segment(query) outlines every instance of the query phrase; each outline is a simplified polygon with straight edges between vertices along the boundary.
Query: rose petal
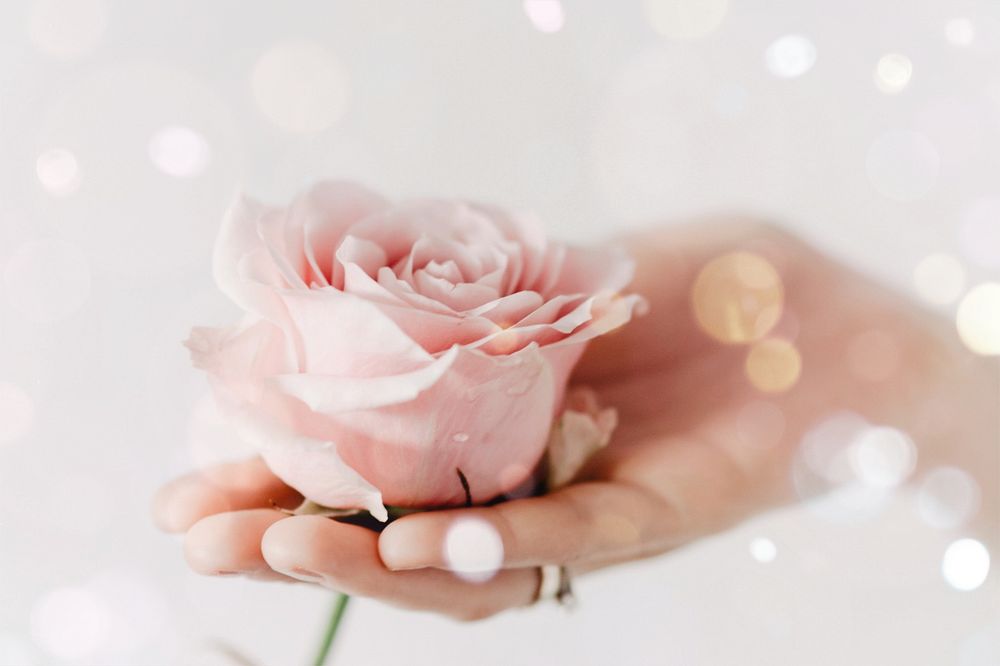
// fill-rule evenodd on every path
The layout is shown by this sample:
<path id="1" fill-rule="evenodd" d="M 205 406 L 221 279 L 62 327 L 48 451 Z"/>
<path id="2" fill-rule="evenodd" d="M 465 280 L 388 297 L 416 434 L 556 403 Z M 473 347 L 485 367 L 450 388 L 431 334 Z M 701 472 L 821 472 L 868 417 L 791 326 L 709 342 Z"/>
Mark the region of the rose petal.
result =
<path id="1" fill-rule="evenodd" d="M 445 280 L 428 275 L 425 271 L 421 270 L 414 274 L 414 287 L 420 294 L 445 305 L 457 312 L 462 312 L 472 309 L 499 298 L 499 294 L 495 289 L 485 286 L 469 283 L 462 283 L 454 285 Z"/>
<path id="2" fill-rule="evenodd" d="M 336 260 L 340 267 L 341 275 L 345 271 L 345 267 L 349 264 L 353 264 L 359 267 L 368 275 L 376 275 L 380 268 L 385 267 L 387 259 L 384 251 L 376 243 L 347 234 L 341 242 L 336 251 Z"/>
<path id="3" fill-rule="evenodd" d="M 339 447 L 331 440 L 319 440 L 301 435 L 263 415 L 259 408 L 245 403 L 235 405 L 229 402 L 222 409 L 243 439 L 256 448 L 272 472 L 304 496 L 319 504 L 333 508 L 361 508 L 369 511 L 377 519 L 384 522 L 388 516 L 379 490 L 343 460 L 338 451 Z"/>
<path id="4" fill-rule="evenodd" d="M 549 490 L 557 489 L 572 481 L 590 458 L 610 441 L 611 434 L 617 425 L 617 412 L 613 409 L 600 409 L 596 400 L 596 394 L 588 388 L 578 387 L 568 394 L 566 408 L 552 431 L 547 448 L 547 477 Z"/>
<path id="5" fill-rule="evenodd" d="M 274 376 L 271 380 L 279 390 L 300 400 L 316 412 L 329 415 L 351 410 L 376 408 L 411 401 L 441 378 L 452 366 L 458 355 L 458 347 L 454 346 L 428 365 L 408 373 L 364 378 L 311 374 L 290 374 Z"/>
<path id="6" fill-rule="evenodd" d="M 344 376 L 371 377 L 396 374 L 417 369 L 428 364 L 434 358 L 416 343 L 374 304 L 332 288 L 303 291 L 283 291 L 280 295 L 286 305 L 296 328 L 301 334 L 304 367 L 303 372 Z"/>
<path id="7" fill-rule="evenodd" d="M 383 267 L 378 273 L 377 279 L 380 286 L 395 297 L 407 303 L 413 307 L 443 314 L 457 315 L 457 312 L 442 302 L 424 295 L 417 292 L 412 285 L 398 278 L 394 272 L 388 267 Z"/>
<path id="8" fill-rule="evenodd" d="M 492 301 L 472 310 L 467 313 L 470 317 L 485 317 L 503 327 L 508 327 L 542 308 L 545 304 L 541 296 L 535 292 L 527 291 L 520 291 Z"/>
<path id="9" fill-rule="evenodd" d="M 338 451 L 346 462 L 382 490 L 386 503 L 403 506 L 430 506 L 463 504 L 465 497 L 456 470 L 460 468 L 468 481 L 474 502 L 483 502 L 514 488 L 530 475 L 544 449 L 559 392 L 550 367 L 534 345 L 510 357 L 494 357 L 461 347 L 451 369 L 413 401 L 377 409 L 345 412 L 331 418 L 342 427 L 338 431 Z"/>
<path id="10" fill-rule="evenodd" d="M 515 280 L 507 289 L 509 293 L 526 289 L 535 289 L 542 267 L 548 243 L 543 226 L 534 214 L 511 214 L 494 206 L 475 202 L 472 206 L 484 214 L 503 231 L 505 237 L 514 241 L 520 246 L 521 250 L 518 254 L 519 262 L 522 266 Z"/>
<path id="11" fill-rule="evenodd" d="M 311 270 L 311 281 L 321 286 L 342 286 L 334 274 L 333 257 L 340 240 L 351 226 L 366 217 L 386 208 L 388 203 L 384 198 L 362 186 L 347 181 L 332 180 L 319 183 L 292 204 L 291 213 L 294 218 L 300 219 L 304 232 L 304 254 Z"/>
<path id="12" fill-rule="evenodd" d="M 274 288 L 283 287 L 283 278 L 271 261 L 256 261 L 252 275 L 248 280 L 247 257 L 269 257 L 257 231 L 257 221 L 268 214 L 275 214 L 276 209 L 241 195 L 229 208 L 224 218 L 215 246 L 213 261 L 214 278 L 219 289 L 240 307 L 261 317 L 280 324 L 287 321 L 287 313 L 282 302 L 274 292 Z"/>
<path id="13" fill-rule="evenodd" d="M 290 219 L 289 211 L 270 212 L 260 216 L 257 222 L 257 232 L 267 250 L 273 265 L 281 275 L 286 287 L 307 289 L 308 286 L 302 276 L 306 274 L 306 262 L 303 250 L 303 232 L 301 226 Z"/>
<path id="14" fill-rule="evenodd" d="M 422 270 L 435 277 L 445 279 L 454 284 L 465 281 L 456 262 L 452 259 L 448 259 L 442 263 L 432 259 Z"/>

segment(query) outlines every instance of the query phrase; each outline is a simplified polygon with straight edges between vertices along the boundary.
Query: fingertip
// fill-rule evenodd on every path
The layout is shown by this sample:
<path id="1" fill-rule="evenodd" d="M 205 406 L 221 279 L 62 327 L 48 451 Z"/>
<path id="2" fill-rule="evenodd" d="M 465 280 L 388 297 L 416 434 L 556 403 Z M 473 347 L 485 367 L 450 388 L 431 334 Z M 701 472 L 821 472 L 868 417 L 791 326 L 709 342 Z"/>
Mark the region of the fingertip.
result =
<path id="1" fill-rule="evenodd" d="M 230 508 L 223 493 L 209 485 L 195 481 L 189 478 L 183 478 L 170 483 L 159 490 L 153 498 L 152 507 L 153 522 L 160 529 L 168 533 L 183 533 L 206 515 L 223 512 Z"/>
<path id="2" fill-rule="evenodd" d="M 378 540 L 378 553 L 385 567 L 394 571 L 418 569 L 437 565 L 437 560 L 428 557 L 428 550 L 433 548 L 432 543 L 435 539 L 433 530 L 428 530 L 425 521 L 419 520 L 420 515 L 397 520 L 389 524 L 381 533 Z"/>
<path id="3" fill-rule="evenodd" d="M 273 524 L 265 531 L 261 540 L 261 552 L 264 559 L 273 570 L 284 572 L 292 572 L 298 569 L 308 568 L 316 545 L 318 535 L 330 520 L 320 516 L 294 516 Z"/>
<path id="4" fill-rule="evenodd" d="M 226 550 L 225 541 L 228 537 L 229 531 L 226 527 L 226 521 L 219 521 L 220 516 L 210 516 L 193 524 L 185 535 L 183 551 L 185 559 L 192 570 L 203 575 L 214 575 L 222 571 L 227 571 L 220 564 L 227 559 L 222 551 Z"/>
<path id="5" fill-rule="evenodd" d="M 238 572 L 256 572 L 267 568 L 261 552 L 262 535 L 269 527 L 285 518 L 283 514 L 272 510 L 257 509 L 211 515 L 196 522 L 187 532 L 184 542 L 184 555 L 190 567 L 196 572 L 207 575 Z"/>

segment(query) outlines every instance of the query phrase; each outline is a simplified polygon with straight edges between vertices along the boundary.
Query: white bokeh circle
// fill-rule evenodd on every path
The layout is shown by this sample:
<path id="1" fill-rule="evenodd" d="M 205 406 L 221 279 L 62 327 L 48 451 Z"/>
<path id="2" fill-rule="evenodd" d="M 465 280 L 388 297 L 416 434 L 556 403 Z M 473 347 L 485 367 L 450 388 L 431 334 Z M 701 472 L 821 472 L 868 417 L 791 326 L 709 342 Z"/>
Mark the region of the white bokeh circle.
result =
<path id="1" fill-rule="evenodd" d="M 853 440 L 849 453 L 849 459 L 851 466 L 859 480 L 866 485 L 877 488 L 891 488 L 899 485 L 907 479 L 916 467 L 917 455 L 916 447 L 907 434 L 897 429 L 883 426 L 867 428 Z"/>
<path id="2" fill-rule="evenodd" d="M 565 12 L 560 0 L 524 0 L 523 7 L 525 12 L 533 26 L 542 33 L 555 33 L 562 29 L 565 22 Z"/>
<path id="3" fill-rule="evenodd" d="M 769 72 L 780 78 L 795 78 L 801 76 L 807 72 L 814 66 L 817 59 L 817 50 L 813 42 L 803 35 L 789 34 L 778 38 L 769 45 L 765 51 L 764 58 L 765 65 Z"/>
<path id="4" fill-rule="evenodd" d="M 180 178 L 193 177 L 203 172 L 210 160 L 210 149 L 204 137 L 192 128 L 181 126 L 167 126 L 156 131 L 149 140 L 148 149 L 150 159 L 157 168 L 168 175 Z"/>
<path id="5" fill-rule="evenodd" d="M 65 197 L 75 192 L 80 187 L 80 175 L 79 166 L 75 155 L 66 148 L 54 148 L 43 151 L 36 159 L 36 174 L 39 181 L 46 191 L 57 197 Z"/>
<path id="6" fill-rule="evenodd" d="M 489 523 L 481 519 L 463 518 L 456 521 L 448 528 L 444 543 L 444 557 L 449 569 L 461 578 L 473 582 L 483 582 L 493 577 L 503 564 L 504 552 L 502 539 L 496 529 Z"/>
<path id="7" fill-rule="evenodd" d="M 78 79 L 51 103 L 40 121 L 39 140 L 42 146 L 71 146 L 80 164 L 87 166 L 83 186 L 72 196 L 72 204 L 47 198 L 37 203 L 39 217 L 63 237 L 71 239 L 87 252 L 95 270 L 136 279 L 183 274 L 193 266 L 206 267 L 223 214 L 242 179 L 242 153 L 235 118 L 215 89 L 180 69 L 152 62 L 123 62 Z M 181 128 L 197 128 L 197 133 L 212 149 L 210 157 L 199 139 Z M 199 176 L 163 178 L 164 169 L 176 176 Z"/>
<path id="8" fill-rule="evenodd" d="M 110 636 L 112 618 L 108 608 L 94 592 L 84 587 L 67 587 L 51 590 L 34 604 L 30 618 L 32 635 L 36 644 L 51 654 L 62 659 L 78 661 L 92 656 L 104 647 Z"/>
<path id="9" fill-rule="evenodd" d="M 970 520 L 979 508 L 980 500 L 980 491 L 977 483 L 966 471 L 953 467 L 941 467 L 930 471 L 920 484 L 916 499 L 918 515 L 929 526 L 939 529 L 952 529 L 962 526 Z"/>
<path id="10" fill-rule="evenodd" d="M 944 30 L 946 39 L 950 44 L 962 47 L 971 45 L 975 38 L 975 27 L 972 21 L 966 17 L 957 17 L 947 21 Z"/>
<path id="11" fill-rule="evenodd" d="M 771 539 L 764 537 L 756 537 L 750 542 L 749 549 L 752 558 L 756 561 L 763 564 L 773 562 L 777 556 L 777 548 L 775 544 Z"/>
<path id="12" fill-rule="evenodd" d="M 969 538 L 964 538 L 951 543 L 945 551 L 941 565 L 941 571 L 946 582 L 954 588 L 961 591 L 971 591 L 980 587 L 985 581 L 989 573 L 990 565 L 990 555 L 988 549 L 979 541 Z"/>

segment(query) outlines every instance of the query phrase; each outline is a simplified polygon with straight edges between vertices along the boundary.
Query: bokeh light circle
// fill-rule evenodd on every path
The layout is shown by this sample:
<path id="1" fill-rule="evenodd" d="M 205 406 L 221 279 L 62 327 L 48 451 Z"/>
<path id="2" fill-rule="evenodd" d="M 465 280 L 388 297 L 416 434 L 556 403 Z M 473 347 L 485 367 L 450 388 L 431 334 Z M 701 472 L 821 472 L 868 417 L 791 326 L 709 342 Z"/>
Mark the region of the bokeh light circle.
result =
<path id="1" fill-rule="evenodd" d="M 89 262 L 85 254 L 72 244 L 60 240 L 46 239 L 29 241 L 21 245 L 9 260 L 4 271 L 4 283 L 7 299 L 17 312 L 36 323 L 51 323 L 67 318 L 84 306 L 90 296 L 91 278 Z"/>
<path id="2" fill-rule="evenodd" d="M 887 94 L 893 94 L 901 92 L 909 84 L 913 71 L 913 65 L 909 58 L 901 54 L 891 53 L 881 57 L 876 66 L 874 76 L 875 83 L 879 90 Z"/>
<path id="3" fill-rule="evenodd" d="M 888 427 L 870 427 L 863 432 L 853 441 L 849 455 L 849 461 L 858 479 L 867 486 L 878 488 L 890 488 L 900 485 L 911 475 L 916 466 L 917 450 L 911 439 L 903 432 L 897 429 Z"/>
<path id="4" fill-rule="evenodd" d="M 868 150 L 866 162 L 866 169 L 869 180 L 876 190 L 888 198 L 902 202 L 915 201 L 927 195 L 935 186 L 939 175 L 941 159 L 933 144 L 922 134 L 914 131 L 897 129 L 885 132 L 875 140 Z"/>
<path id="5" fill-rule="evenodd" d="M 36 602 L 31 611 L 31 631 L 35 642 L 49 653 L 63 659 L 79 660 L 92 655 L 102 648 L 108 641 L 112 622 L 109 610 L 93 592 L 85 588 L 68 587 L 53 590 Z"/>
<path id="6" fill-rule="evenodd" d="M 148 146 L 148 153 L 153 164 L 165 174 L 180 178 L 197 176 L 204 171 L 210 159 L 210 149 L 204 137 L 193 129 L 182 126 L 167 126 L 158 130 L 151 136 Z"/>
<path id="7" fill-rule="evenodd" d="M 484 520 L 472 518 L 464 518 L 455 521 L 448 529 L 444 543 L 444 557 L 449 569 L 465 580 L 473 582 L 483 582 L 493 577 L 503 564 L 504 551 L 502 539 L 494 527 Z"/>
<path id="8" fill-rule="evenodd" d="M 777 548 L 774 542 L 770 539 L 763 537 L 757 537 L 750 542 L 749 549 L 752 558 L 756 561 L 762 563 L 769 563 L 775 560 L 777 556 Z"/>
<path id="9" fill-rule="evenodd" d="M 953 45 L 963 47 L 972 44 L 975 38 L 975 26 L 969 18 L 963 17 L 958 17 L 949 20 L 945 25 L 945 36 L 947 41 Z"/>
<path id="10" fill-rule="evenodd" d="M 562 29 L 565 21 L 564 9 L 560 0 L 524 0 L 523 7 L 526 14 L 534 27 L 542 33 L 555 33 Z"/>
<path id="11" fill-rule="evenodd" d="M 321 44 L 309 42 L 289 42 L 273 46 L 260 56 L 253 68 L 251 82 L 254 98 L 261 112 L 278 127 L 293 132 L 318 132 L 329 128 L 339 120 L 346 107 L 348 96 L 348 81 L 346 72 L 335 55 Z"/>
<path id="12" fill-rule="evenodd" d="M 964 538 L 951 543 L 947 548 L 942 559 L 941 570 L 943 576 L 947 583 L 957 590 L 966 591 L 972 591 L 981 586 L 988 576 L 990 567 L 990 556 L 986 547 L 979 541 L 969 538 Z"/>
<path id="13" fill-rule="evenodd" d="M 913 280 L 917 293 L 923 301 L 933 305 L 947 305 L 953 303 L 960 297 L 965 286 L 966 272 L 961 262 L 954 256 L 944 253 L 935 253 L 927 256 L 919 262 L 914 271 Z"/>
<path id="14" fill-rule="evenodd" d="M 71 194 L 79 188 L 80 184 L 79 166 L 75 155 L 69 150 L 62 148 L 55 148 L 41 152 L 36 161 L 36 174 L 44 189 L 54 196 L 63 197 Z"/>
<path id="15" fill-rule="evenodd" d="M 969 291 L 960 302 L 956 317 L 956 326 L 963 343 L 976 354 L 991 356 L 1000 355 L 1000 283 L 989 282 L 978 285 Z"/>
<path id="16" fill-rule="evenodd" d="M 966 471 L 953 467 L 942 467 L 931 470 L 921 482 L 916 498 L 918 514 L 925 523 L 932 527 L 940 529 L 952 529 L 966 524 L 977 511 L 980 503 L 980 490 L 974 479 Z"/>
<path id="17" fill-rule="evenodd" d="M 753 386 L 759 390 L 768 393 L 778 393 L 786 391 L 793 387 L 798 380 L 802 369 L 802 361 L 799 352 L 791 342 L 777 338 L 769 338 L 753 344 L 745 361 L 745 374 Z"/>
<path id="18" fill-rule="evenodd" d="M 703 330 L 718 341 L 731 344 L 748 343 L 762 338 L 776 325 L 782 314 L 784 295 L 783 285 L 779 274 L 772 264 L 759 255 L 743 250 L 722 255 L 708 262 L 699 272 L 692 289 L 691 299 L 696 319 Z"/>
<path id="19" fill-rule="evenodd" d="M 767 47 L 764 56 L 765 65 L 770 73 L 780 78 L 796 78 L 806 73 L 814 66 L 817 59 L 817 50 L 814 44 L 806 37 L 795 33 L 778 38 Z"/>
<path id="20" fill-rule="evenodd" d="M 655 31 L 665 37 L 678 40 L 695 40 L 703 38 L 715 31 L 725 18 L 728 11 L 728 0 L 644 0 L 643 4 L 647 19 Z"/>
<path id="21" fill-rule="evenodd" d="M 238 122 L 217 89 L 185 71 L 158 62 L 140 61 L 118 63 L 75 78 L 54 98 L 39 121 L 39 142 L 46 146 L 71 146 L 83 171 L 83 184 L 69 203 L 46 199 L 36 202 L 37 216 L 65 239 L 71 240 L 88 253 L 94 269 L 135 280 L 189 274 L 192 266 L 202 267 L 210 263 L 211 249 L 222 217 L 244 175 Z M 211 160 L 202 166 L 199 158 L 184 165 L 171 161 L 168 166 L 201 169 L 195 177 L 166 179 L 151 163 L 150 139 L 166 127 L 195 127 L 212 147 Z M 127 174 L 127 187 L 123 185 L 123 174 Z"/>

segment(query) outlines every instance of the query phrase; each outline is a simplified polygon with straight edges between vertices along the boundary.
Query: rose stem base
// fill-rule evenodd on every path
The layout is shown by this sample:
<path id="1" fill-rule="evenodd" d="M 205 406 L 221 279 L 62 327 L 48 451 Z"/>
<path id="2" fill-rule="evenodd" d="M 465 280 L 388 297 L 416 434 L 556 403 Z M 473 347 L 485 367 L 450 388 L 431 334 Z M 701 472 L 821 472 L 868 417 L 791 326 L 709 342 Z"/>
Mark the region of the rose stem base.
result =
<path id="1" fill-rule="evenodd" d="M 343 593 L 337 593 L 332 612 L 322 641 L 313 662 L 313 666 L 324 666 L 330 652 L 340 624 L 351 596 Z"/>

